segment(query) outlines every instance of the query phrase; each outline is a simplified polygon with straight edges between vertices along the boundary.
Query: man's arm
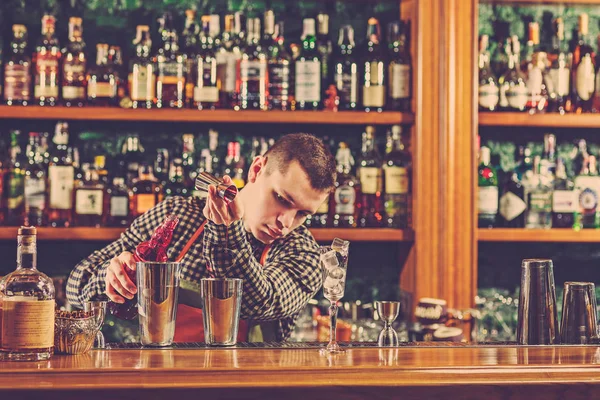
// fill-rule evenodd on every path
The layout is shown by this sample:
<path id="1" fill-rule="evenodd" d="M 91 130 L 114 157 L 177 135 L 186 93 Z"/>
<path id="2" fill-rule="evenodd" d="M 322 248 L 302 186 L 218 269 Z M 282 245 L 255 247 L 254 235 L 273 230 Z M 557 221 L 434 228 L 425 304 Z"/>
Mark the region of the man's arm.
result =
<path id="1" fill-rule="evenodd" d="M 141 242 L 148 239 L 153 231 L 164 219 L 171 209 L 172 201 L 168 198 L 135 220 L 119 239 L 113 242 L 102 249 L 94 252 L 75 266 L 68 279 L 66 292 L 69 303 L 80 308 L 84 302 L 89 300 L 96 296 L 104 294 L 106 289 L 105 280 L 110 260 L 125 251 L 133 252 L 136 246 Z"/>
<path id="2" fill-rule="evenodd" d="M 320 288 L 321 282 L 318 247 L 312 238 L 304 235 L 296 235 L 292 233 L 272 260 L 264 266 L 254 257 L 252 248 L 247 238 L 242 221 L 237 221 L 228 226 L 216 224 L 208 220 L 205 229 L 203 251 L 207 261 L 217 277 L 242 278 L 244 290 L 241 313 L 243 317 L 265 321 L 276 320 L 291 316 L 301 310 Z"/>

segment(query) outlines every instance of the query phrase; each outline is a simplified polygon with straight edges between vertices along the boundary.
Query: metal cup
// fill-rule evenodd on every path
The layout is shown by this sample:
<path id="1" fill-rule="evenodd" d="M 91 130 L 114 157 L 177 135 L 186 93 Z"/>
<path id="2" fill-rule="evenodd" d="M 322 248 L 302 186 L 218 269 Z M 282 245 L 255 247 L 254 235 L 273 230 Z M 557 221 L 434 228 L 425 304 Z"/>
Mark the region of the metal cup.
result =
<path id="1" fill-rule="evenodd" d="M 175 330 L 176 310 L 177 309 L 181 264 L 177 262 L 137 262 L 137 274 L 139 326 L 140 339 L 143 346 L 168 346 L 172 344 Z"/>
<path id="2" fill-rule="evenodd" d="M 243 280 L 234 278 L 205 278 L 200 280 L 201 295 L 203 306 L 203 317 L 205 344 L 213 346 L 232 346 L 236 344 L 238 331 L 243 288 Z"/>
<path id="3" fill-rule="evenodd" d="M 101 301 L 91 300 L 83 303 L 85 313 L 86 312 L 94 312 L 94 316 L 97 326 L 97 332 L 95 342 L 95 347 L 100 349 L 105 348 L 105 339 L 103 334 L 101 330 L 103 325 L 106 313 L 107 305 L 107 301 Z"/>
<path id="4" fill-rule="evenodd" d="M 547 259 L 525 259 L 522 263 L 520 296 L 518 312 L 517 341 L 519 345 L 547 345 L 560 343 L 560 336 L 558 328 L 555 287 L 552 261 Z"/>
<path id="5" fill-rule="evenodd" d="M 400 302 L 396 301 L 375 301 L 375 307 L 380 318 L 380 319 L 384 321 L 384 327 L 380 333 L 378 339 L 378 344 L 380 347 L 393 346 L 399 346 L 399 340 L 396 331 L 393 329 L 392 324 L 396 319 L 400 310 Z"/>
<path id="6" fill-rule="evenodd" d="M 565 282 L 564 287 L 563 304 L 561 326 L 561 335 L 562 343 L 569 344 L 585 344 L 589 343 L 591 339 L 597 337 L 597 318 L 595 288 L 594 283 L 588 282 Z"/>

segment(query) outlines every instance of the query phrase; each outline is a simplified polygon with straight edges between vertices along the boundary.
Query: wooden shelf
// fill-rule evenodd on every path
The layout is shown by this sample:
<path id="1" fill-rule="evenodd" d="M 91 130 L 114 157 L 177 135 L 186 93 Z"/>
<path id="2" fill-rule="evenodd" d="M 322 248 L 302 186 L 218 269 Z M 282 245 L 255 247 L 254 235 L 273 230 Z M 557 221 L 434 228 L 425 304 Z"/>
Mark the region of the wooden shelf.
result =
<path id="1" fill-rule="evenodd" d="M 479 3 L 489 4 L 508 5 L 533 5 L 546 4 L 569 5 L 569 6 L 576 5 L 596 5 L 600 4 L 600 0 L 480 0 Z"/>
<path id="2" fill-rule="evenodd" d="M 571 114 L 561 115 L 557 113 L 538 114 L 532 115 L 527 113 L 507 112 L 481 112 L 479 115 L 479 126 L 514 126 L 537 127 L 560 128 L 598 128 L 600 125 L 600 114 Z"/>
<path id="3" fill-rule="evenodd" d="M 264 111 L 198 110 L 184 109 L 178 110 L 156 109 L 148 110 L 99 107 L 70 108 L 66 107 L 10 106 L 0 106 L 0 119 L 39 119 L 93 121 L 128 121 L 151 122 L 193 122 L 222 123 L 270 123 L 293 124 L 320 124 L 363 125 L 373 124 L 382 125 L 403 124 L 408 125 L 414 123 L 414 115 L 409 113 L 393 112 L 388 111 L 380 113 L 358 111 L 338 112 L 314 111 Z"/>
<path id="4" fill-rule="evenodd" d="M 560 229 L 558 228 L 546 230 L 540 229 L 521 229 L 499 228 L 493 229 L 478 229 L 477 234 L 479 242 L 554 242 L 589 243 L 600 243 L 600 230 L 586 229 L 579 231 L 575 231 L 571 229 Z"/>
<path id="5" fill-rule="evenodd" d="M 371 242 L 396 242 L 411 241 L 415 238 L 412 230 L 386 229 L 362 229 L 358 228 L 346 229 L 322 228 L 320 229 L 312 229 L 311 232 L 317 241 L 327 242 L 332 240 L 336 237 L 352 241 Z M 62 241 L 66 240 L 89 241 L 111 241 L 117 239 L 123 231 L 123 228 L 91 228 L 85 227 L 63 228 L 43 228 L 37 228 L 38 240 L 45 241 Z M 0 240 L 16 240 L 18 227 L 0 227 Z"/>

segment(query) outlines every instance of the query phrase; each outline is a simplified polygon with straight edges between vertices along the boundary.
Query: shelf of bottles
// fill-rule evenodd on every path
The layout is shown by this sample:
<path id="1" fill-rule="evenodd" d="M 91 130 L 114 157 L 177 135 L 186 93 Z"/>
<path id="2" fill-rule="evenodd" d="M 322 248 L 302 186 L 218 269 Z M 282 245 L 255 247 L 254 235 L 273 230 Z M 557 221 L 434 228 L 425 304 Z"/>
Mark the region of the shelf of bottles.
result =
<path id="1" fill-rule="evenodd" d="M 316 18 L 303 18 L 303 31 L 299 39 L 284 36 L 284 21 L 277 21 L 273 10 L 267 9 L 262 18 L 246 17 L 241 13 L 196 17 L 195 11 L 187 10 L 184 30 L 179 33 L 169 12 L 160 17 L 160 42 L 153 47 L 149 25 L 137 25 L 134 54 L 123 54 L 120 47 L 100 42 L 96 47 L 96 63 L 86 59 L 82 18 L 69 18 L 69 40 L 62 49 L 55 34 L 56 21 L 53 15 L 43 15 L 41 35 L 33 52 L 29 53 L 27 26 L 14 24 L 9 54 L 4 56 L 2 102 L 15 110 L 0 108 L 1 118 L 33 118 L 204 121 L 338 123 L 383 124 L 411 122 L 411 58 L 408 41 L 409 23 L 402 21 L 390 22 L 384 33 L 377 18 L 367 20 L 367 37 L 357 46 L 352 25 L 343 25 L 336 35 L 334 46 L 329 30 L 329 15 L 320 12 Z M 20 106 L 69 107 L 75 110 L 25 110 Z M 232 110 L 281 111 L 267 114 L 233 113 Z M 162 109 L 181 110 L 180 114 L 157 111 Z M 115 107 L 113 111 L 92 107 Z M 337 110 L 357 113 L 334 114 Z M 118 108 L 137 110 L 126 113 Z M 124 57 L 130 61 L 125 67 Z M 152 113 L 140 109 L 153 109 Z"/>
<path id="2" fill-rule="evenodd" d="M 342 237 L 347 240 L 363 242 L 410 242 L 414 240 L 414 235 L 411 230 L 391 229 L 382 228 L 376 229 L 330 228 L 312 228 L 311 232 L 316 241 L 323 242 L 329 242 L 336 237 Z M 125 228 L 110 227 L 96 228 L 85 227 L 59 228 L 46 227 L 37 229 L 38 240 L 43 241 L 63 241 L 67 240 L 88 241 L 112 241 L 118 239 Z M 0 240 L 14 240 L 18 229 L 17 227 L 0 227 Z"/>
<path id="3" fill-rule="evenodd" d="M 595 243 L 600 242 L 600 231 L 594 230 L 582 230 L 576 231 L 572 229 L 555 228 L 553 229 L 522 229 L 496 228 L 494 229 L 478 229 L 477 235 L 479 242 L 548 242 Z"/>
<path id="4" fill-rule="evenodd" d="M 478 2 L 484 4 L 489 3 L 497 5 L 539 5 L 543 4 L 550 5 L 600 5 L 600 0 L 481 0 Z"/>
<path id="5" fill-rule="evenodd" d="M 600 114 L 562 114 L 554 113 L 534 114 L 515 112 L 479 112 L 478 119 L 479 126 L 484 127 L 534 127 L 547 128 L 596 128 L 600 127 Z"/>

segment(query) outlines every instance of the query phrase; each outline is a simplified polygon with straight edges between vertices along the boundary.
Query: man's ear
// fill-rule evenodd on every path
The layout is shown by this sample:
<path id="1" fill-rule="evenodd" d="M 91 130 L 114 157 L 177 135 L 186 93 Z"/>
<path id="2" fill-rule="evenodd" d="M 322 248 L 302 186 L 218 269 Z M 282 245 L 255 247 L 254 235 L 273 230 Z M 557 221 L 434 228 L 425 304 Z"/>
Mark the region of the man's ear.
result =
<path id="1" fill-rule="evenodd" d="M 263 156 L 256 156 L 253 161 L 248 172 L 248 182 L 254 183 L 259 175 L 265 171 L 266 166 L 267 158 Z"/>

